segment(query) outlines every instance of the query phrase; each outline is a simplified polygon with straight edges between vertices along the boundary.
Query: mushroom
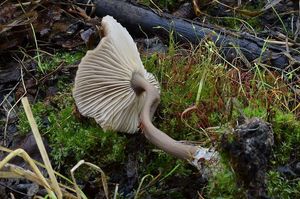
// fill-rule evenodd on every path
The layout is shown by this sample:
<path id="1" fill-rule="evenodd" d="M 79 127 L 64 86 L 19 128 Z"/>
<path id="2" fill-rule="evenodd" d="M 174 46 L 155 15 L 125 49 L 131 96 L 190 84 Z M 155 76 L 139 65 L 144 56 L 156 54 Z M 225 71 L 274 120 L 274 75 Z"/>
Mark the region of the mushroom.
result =
<path id="1" fill-rule="evenodd" d="M 152 117 L 160 101 L 160 91 L 159 84 L 153 74 L 147 72 L 143 65 L 136 45 L 132 38 L 126 29 L 111 16 L 106 16 L 102 18 L 101 29 L 102 38 L 96 49 L 88 51 L 81 61 L 79 65 L 75 80 L 75 84 L 73 92 L 73 96 L 79 111 L 84 116 L 94 118 L 99 125 L 105 130 L 111 130 L 129 133 L 136 133 L 141 128 L 146 138 L 152 143 L 162 150 L 179 158 L 186 160 L 198 168 L 198 160 L 210 160 L 215 154 L 206 148 L 184 144 L 173 139 L 166 134 L 155 127 L 152 123 Z"/>

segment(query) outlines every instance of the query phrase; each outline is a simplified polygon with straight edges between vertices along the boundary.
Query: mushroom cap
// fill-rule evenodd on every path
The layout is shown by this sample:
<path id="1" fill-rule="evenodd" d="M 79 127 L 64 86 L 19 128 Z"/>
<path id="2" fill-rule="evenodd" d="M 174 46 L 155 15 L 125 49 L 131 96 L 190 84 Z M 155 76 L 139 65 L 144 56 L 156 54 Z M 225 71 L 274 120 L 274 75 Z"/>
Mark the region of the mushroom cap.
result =
<path id="1" fill-rule="evenodd" d="M 104 35 L 97 47 L 93 50 L 89 50 L 82 59 L 79 65 L 75 80 L 75 86 L 73 90 L 73 96 L 79 111 L 84 116 L 94 118 L 99 125 L 105 130 L 113 130 L 121 132 L 134 133 L 138 130 L 140 122 L 139 114 L 140 114 L 145 101 L 145 92 L 137 95 L 131 85 L 131 81 L 133 74 L 137 73 L 142 76 L 159 90 L 159 84 L 153 74 L 149 73 L 145 70 L 135 43 L 126 29 L 111 16 L 104 16 L 101 23 Z"/>

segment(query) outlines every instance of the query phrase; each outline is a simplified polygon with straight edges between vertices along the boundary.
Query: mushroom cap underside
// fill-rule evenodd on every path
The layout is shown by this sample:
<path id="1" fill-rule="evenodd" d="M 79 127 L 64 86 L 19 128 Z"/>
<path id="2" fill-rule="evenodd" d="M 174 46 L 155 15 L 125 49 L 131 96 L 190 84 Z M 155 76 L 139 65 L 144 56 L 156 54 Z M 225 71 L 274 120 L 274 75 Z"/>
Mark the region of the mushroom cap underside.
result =
<path id="1" fill-rule="evenodd" d="M 94 118 L 99 125 L 105 130 L 112 130 L 130 133 L 135 133 L 138 129 L 140 122 L 139 115 L 145 102 L 145 93 L 137 95 L 132 87 L 131 82 L 132 76 L 136 73 L 144 77 L 150 83 L 154 86 L 159 89 L 159 84 L 153 74 L 149 73 L 145 70 L 135 43 L 126 29 L 111 16 L 107 16 L 103 18 L 101 23 L 104 35 L 97 47 L 93 50 L 88 51 L 79 64 L 75 80 L 75 84 L 73 92 L 73 96 L 79 111 L 84 116 Z"/>

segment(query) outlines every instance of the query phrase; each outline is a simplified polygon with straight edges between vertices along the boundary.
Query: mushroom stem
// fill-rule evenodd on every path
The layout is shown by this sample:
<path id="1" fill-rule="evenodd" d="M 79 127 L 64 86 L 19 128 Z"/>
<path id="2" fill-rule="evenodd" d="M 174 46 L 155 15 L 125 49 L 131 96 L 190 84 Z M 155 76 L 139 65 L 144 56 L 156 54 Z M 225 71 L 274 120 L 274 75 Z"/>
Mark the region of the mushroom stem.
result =
<path id="1" fill-rule="evenodd" d="M 137 73 L 135 73 L 132 78 L 131 82 L 134 89 L 141 90 L 145 91 L 146 95 L 145 97 L 146 99 L 140 116 L 144 134 L 147 139 L 153 144 L 164 151 L 181 159 L 188 160 L 186 161 L 192 162 L 197 154 L 199 147 L 190 145 L 184 144 L 173 139 L 163 132 L 158 129 L 152 124 L 151 119 L 159 103 L 160 99 L 158 90 L 152 85 L 143 77 Z"/>

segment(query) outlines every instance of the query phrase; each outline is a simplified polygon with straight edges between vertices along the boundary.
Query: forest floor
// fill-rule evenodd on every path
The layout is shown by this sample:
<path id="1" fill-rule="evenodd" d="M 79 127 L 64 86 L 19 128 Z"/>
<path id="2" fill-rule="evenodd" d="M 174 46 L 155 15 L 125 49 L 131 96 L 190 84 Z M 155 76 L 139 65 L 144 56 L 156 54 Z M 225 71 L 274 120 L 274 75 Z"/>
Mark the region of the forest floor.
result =
<path id="1" fill-rule="evenodd" d="M 245 63 L 241 57 L 230 62 L 225 59 L 216 44 L 208 38 L 203 40 L 197 45 L 176 42 L 171 31 L 167 41 L 156 36 L 149 38 L 133 37 L 137 44 L 145 68 L 157 78 L 161 87 L 161 102 L 154 116 L 153 123 L 161 130 L 177 140 L 182 140 L 218 151 L 221 159 L 216 163 L 208 163 L 208 173 L 201 172 L 186 162 L 169 155 L 149 143 L 141 133 L 129 134 L 103 130 L 93 119 L 83 117 L 78 113 L 72 94 L 76 72 L 81 59 L 89 49 L 93 49 L 100 42 L 99 31 L 101 18 L 87 18 L 79 4 L 68 1 L 38 1 L 22 3 L 15 1 L 5 1 L 0 4 L 0 191 L 0 198 L 31 198 L 35 196 L 58 198 L 58 191 L 49 172 L 49 166 L 44 162 L 36 143 L 43 143 L 34 136 L 32 128 L 33 123 L 25 111 L 23 98 L 27 97 L 36 123 L 63 195 L 67 198 L 237 198 L 300 198 L 300 63 L 292 63 L 281 71 L 275 70 L 268 62 L 264 63 L 257 60 Z M 299 4 L 295 1 L 248 1 L 240 4 L 236 1 L 200 1 L 145 0 L 136 2 L 157 10 L 233 31 L 246 32 L 259 37 L 283 41 L 284 47 L 288 42 L 295 44 L 288 47 L 299 53 L 299 37 L 300 27 Z M 78 167 L 73 177 L 70 170 L 83 161 L 89 162 Z M 19 151 L 11 152 L 20 148 L 25 150 L 28 156 Z M 32 165 L 38 165 L 35 169 Z"/>

